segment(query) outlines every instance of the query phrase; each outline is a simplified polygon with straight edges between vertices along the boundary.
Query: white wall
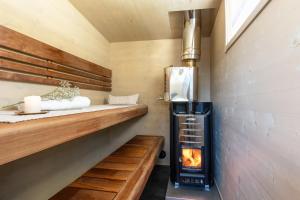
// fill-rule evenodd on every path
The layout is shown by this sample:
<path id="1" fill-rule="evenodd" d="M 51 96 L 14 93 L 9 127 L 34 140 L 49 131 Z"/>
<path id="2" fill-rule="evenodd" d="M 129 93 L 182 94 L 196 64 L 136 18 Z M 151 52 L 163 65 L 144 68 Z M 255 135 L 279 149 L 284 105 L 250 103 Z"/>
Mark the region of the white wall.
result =
<path id="1" fill-rule="evenodd" d="M 212 97 L 214 105 L 214 129 L 216 160 L 215 176 L 224 200 L 240 200 L 247 199 L 252 200 L 265 199 L 280 200 L 287 199 L 294 200 L 299 199 L 300 193 L 300 137 L 299 110 L 300 94 L 300 56 L 300 36 L 300 15 L 299 11 L 300 1 L 290 0 L 273 0 L 262 12 L 225 55 L 224 51 L 225 47 L 224 6 L 224 1 L 219 11 L 212 35 Z"/>

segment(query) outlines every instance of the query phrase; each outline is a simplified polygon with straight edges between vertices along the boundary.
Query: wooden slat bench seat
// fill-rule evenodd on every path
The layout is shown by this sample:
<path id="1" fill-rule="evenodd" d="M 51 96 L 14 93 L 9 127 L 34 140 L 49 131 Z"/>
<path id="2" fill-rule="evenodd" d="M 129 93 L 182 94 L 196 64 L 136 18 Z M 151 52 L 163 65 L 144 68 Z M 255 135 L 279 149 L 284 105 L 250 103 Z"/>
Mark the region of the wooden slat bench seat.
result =
<path id="1" fill-rule="evenodd" d="M 137 200 L 140 196 L 155 164 L 156 159 L 162 147 L 163 141 L 163 137 L 159 136 L 145 136 L 139 135 L 136 136 L 120 148 L 88 171 L 83 175 L 50 199 L 51 200 Z"/>

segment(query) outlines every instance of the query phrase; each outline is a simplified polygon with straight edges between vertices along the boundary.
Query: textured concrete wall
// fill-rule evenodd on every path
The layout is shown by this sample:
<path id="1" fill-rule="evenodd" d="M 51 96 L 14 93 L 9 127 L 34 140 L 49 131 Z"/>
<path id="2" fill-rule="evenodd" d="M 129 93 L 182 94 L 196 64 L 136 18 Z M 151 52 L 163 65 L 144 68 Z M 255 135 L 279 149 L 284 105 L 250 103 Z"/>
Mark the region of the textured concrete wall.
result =
<path id="1" fill-rule="evenodd" d="M 211 60 L 211 42 L 210 38 L 202 38 L 201 41 L 201 56 L 200 61 L 198 64 L 198 100 L 202 102 L 210 102 L 211 100 L 211 85 L 210 87 L 211 82 L 210 78 Z"/>
<path id="2" fill-rule="evenodd" d="M 129 129 L 125 134 L 137 133 L 142 134 L 148 134 L 163 135 L 166 139 L 164 149 L 167 153 L 167 158 L 160 162 L 163 164 L 169 165 L 169 108 L 167 102 L 156 100 L 161 96 L 163 96 L 164 88 L 164 68 L 173 64 L 178 66 L 181 62 L 180 57 L 181 49 L 181 39 L 175 40 L 160 40 L 146 41 L 132 42 L 112 43 L 111 48 L 111 65 L 114 73 L 113 78 L 113 87 L 112 94 L 117 95 L 128 95 L 138 93 L 140 94 L 140 102 L 149 106 L 149 112 L 140 122 L 133 125 L 132 129 Z"/>
<path id="3" fill-rule="evenodd" d="M 216 155 L 216 179 L 224 200 L 255 200 L 266 199 L 281 200 L 285 199 L 294 200 L 299 199 L 300 193 L 300 161 L 299 157 L 300 151 L 300 125 L 299 121 L 300 89 L 300 47 L 299 42 L 300 24 L 300 1 L 290 0 L 273 0 L 263 11 L 226 54 L 224 52 L 224 3 L 221 5 L 214 28 L 212 38 L 212 97 L 214 104 L 214 118 L 215 128 L 214 132 Z"/>
<path id="4" fill-rule="evenodd" d="M 160 160 L 160 164 L 169 165 L 169 104 L 163 101 L 156 100 L 158 97 L 163 96 L 164 88 L 164 68 L 171 65 L 181 65 L 181 39 L 177 39 L 175 40 L 158 40 L 146 41 L 130 42 L 112 43 L 111 48 L 111 68 L 113 71 L 113 89 L 112 93 L 115 95 L 128 95 L 138 93 L 140 94 L 140 103 L 147 104 L 149 107 L 149 113 L 137 123 L 132 125 L 132 128 L 123 134 L 129 135 L 133 133 L 144 134 L 150 134 L 161 135 L 165 137 L 165 144 L 164 149 L 167 153 L 166 159 Z M 202 48 L 203 50 L 199 73 L 200 78 L 199 83 L 200 100 L 205 101 L 210 101 L 210 40 L 206 37 L 202 42 Z"/>
<path id="5" fill-rule="evenodd" d="M 84 137 L 7 164 L 0 167 L 0 199 L 33 200 L 43 200 L 48 198 L 79 176 L 110 153 L 137 134 L 156 134 L 166 136 L 165 148 L 168 152 L 169 139 L 168 104 L 156 100 L 163 92 L 163 68 L 172 64 L 180 64 L 181 40 L 170 40 L 135 42 L 110 44 L 67 0 L 36 1 L 32 0 L 25 1 L 19 0 L 0 0 L 0 24 L 88 60 L 113 69 L 113 94 L 124 95 L 139 92 L 141 96 L 141 103 L 149 104 L 149 114 L 145 117 L 133 120 L 105 130 L 90 136 Z M 21 100 L 24 96 L 43 94 L 53 89 L 53 87 L 33 84 L 0 81 L 0 106 Z M 203 60 L 200 66 L 201 86 L 201 100 L 206 101 L 210 100 L 209 81 L 209 68 L 210 62 L 209 51 L 210 39 L 203 39 Z M 108 93 L 88 90 L 82 90 L 82 94 L 91 97 L 94 103 L 102 103 Z M 161 164 L 168 164 L 168 156 Z"/>
<path id="6" fill-rule="evenodd" d="M 137 123 L 138 119 L 118 126 L 117 129 L 111 129 L 64 144 L 10 163 L 0 167 L 0 200 L 45 200 L 57 192 L 121 145 L 130 138 L 133 134 L 123 134 L 123 132 L 130 128 L 132 124 Z M 30 36 L 83 58 L 99 64 L 108 67 L 109 63 L 109 53 L 110 45 L 106 39 L 66 0 L 37 1 L 33 0 L 0 0 L 0 24 Z M 35 94 L 37 95 L 46 93 L 53 89 L 53 87 L 33 84 L 6 82 L 8 81 L 0 81 L 0 105 L 4 105 L 8 103 L 13 103 L 21 99 L 25 96 Z M 87 90 L 82 90 L 82 94 L 91 97 L 94 103 L 103 103 L 103 100 L 109 93 Z"/>
<path id="7" fill-rule="evenodd" d="M 83 17 L 73 6 L 69 1 L 65 0 L 38 1 L 32 0 L 25 1 L 21 0 L 0 0 L 0 25 L 7 27 L 58 48 L 85 59 L 103 66 L 109 67 L 109 53 L 110 43 Z M 55 87 L 24 83 L 17 83 L 5 81 L 0 81 L 0 91 L 5 91 L 0 93 L 0 106 L 12 103 L 21 99 L 25 96 L 32 95 L 38 95 L 46 93 L 52 90 Z M 103 102 L 103 98 L 107 93 L 103 92 L 86 90 L 82 90 L 82 93 L 92 98 L 93 102 L 98 103 Z"/>

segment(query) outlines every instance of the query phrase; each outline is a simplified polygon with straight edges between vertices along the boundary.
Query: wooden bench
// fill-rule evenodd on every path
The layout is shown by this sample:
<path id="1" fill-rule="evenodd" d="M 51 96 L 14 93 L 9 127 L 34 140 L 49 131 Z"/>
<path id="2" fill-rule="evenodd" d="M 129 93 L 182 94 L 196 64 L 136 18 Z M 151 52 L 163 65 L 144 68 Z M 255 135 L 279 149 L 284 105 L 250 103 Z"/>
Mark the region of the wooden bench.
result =
<path id="1" fill-rule="evenodd" d="M 163 141 L 163 137 L 159 136 L 146 136 L 138 135 L 132 139 L 116 151 L 88 171 L 82 176 L 51 198 L 49 200 L 135 200 L 139 199 L 142 192 L 154 166 L 158 155 L 162 147 Z"/>

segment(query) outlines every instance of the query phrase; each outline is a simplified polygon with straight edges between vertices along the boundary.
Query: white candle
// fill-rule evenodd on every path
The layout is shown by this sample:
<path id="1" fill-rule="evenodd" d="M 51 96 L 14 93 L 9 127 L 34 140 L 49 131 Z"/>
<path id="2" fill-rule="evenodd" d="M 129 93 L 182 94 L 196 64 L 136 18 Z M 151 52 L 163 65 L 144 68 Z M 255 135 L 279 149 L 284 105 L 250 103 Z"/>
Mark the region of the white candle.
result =
<path id="1" fill-rule="evenodd" d="M 24 112 L 27 113 L 37 113 L 41 112 L 41 97 L 39 96 L 28 96 L 24 98 Z"/>

